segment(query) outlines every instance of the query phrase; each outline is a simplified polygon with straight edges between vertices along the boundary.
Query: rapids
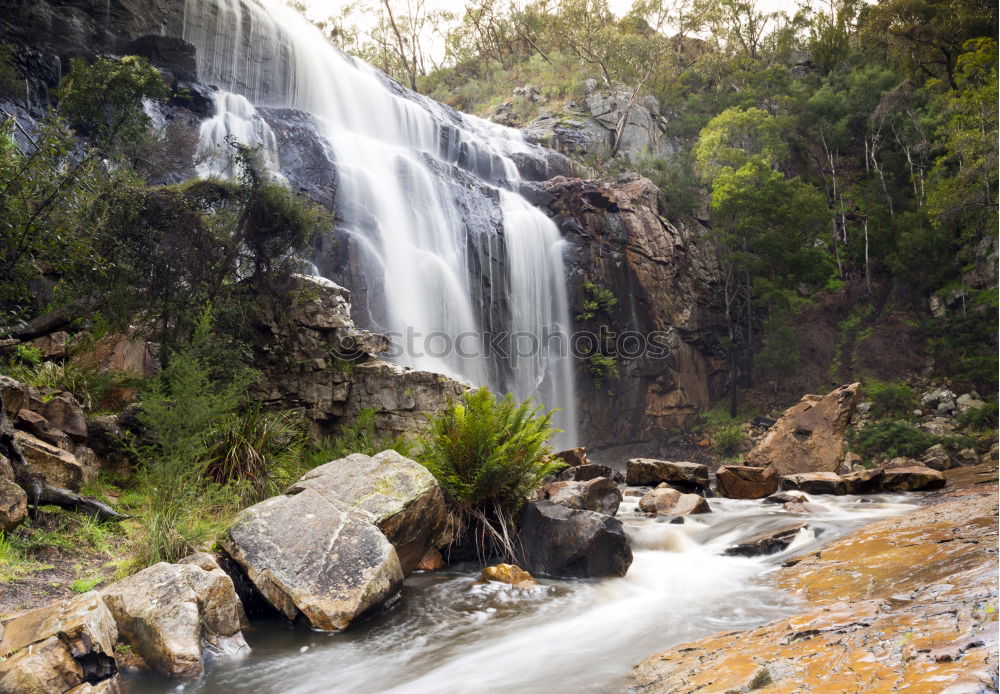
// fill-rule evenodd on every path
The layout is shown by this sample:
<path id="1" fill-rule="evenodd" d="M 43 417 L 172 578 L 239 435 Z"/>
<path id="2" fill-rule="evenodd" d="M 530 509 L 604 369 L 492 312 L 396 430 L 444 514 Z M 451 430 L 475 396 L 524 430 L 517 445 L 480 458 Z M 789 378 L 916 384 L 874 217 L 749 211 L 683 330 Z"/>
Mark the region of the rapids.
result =
<path id="1" fill-rule="evenodd" d="M 789 556 L 806 551 L 875 520 L 912 510 L 905 495 L 862 497 L 814 497 L 811 501 L 827 510 L 802 516 L 759 501 L 712 499 L 713 512 L 674 525 L 635 513 L 636 497 L 627 497 L 619 513 L 633 544 L 634 561 L 627 575 L 620 579 L 563 581 L 542 579 L 540 587 L 522 590 L 499 584 L 477 584 L 478 572 L 460 567 L 448 572 L 410 575 L 405 584 L 403 598 L 394 608 L 342 634 L 322 634 L 280 623 L 258 624 L 244 633 L 253 651 L 245 660 L 212 665 L 203 681 L 186 685 L 148 675 L 126 677 L 128 694 L 160 692 L 294 694 L 471 694 L 513 691 L 542 694 L 606 693 L 623 691 L 631 666 L 661 649 L 719 631 L 746 628 L 802 610 L 800 600 L 766 585 L 767 575 Z M 730 557 L 721 553 L 736 540 L 799 519 L 810 523 L 784 552 L 761 558 Z"/>

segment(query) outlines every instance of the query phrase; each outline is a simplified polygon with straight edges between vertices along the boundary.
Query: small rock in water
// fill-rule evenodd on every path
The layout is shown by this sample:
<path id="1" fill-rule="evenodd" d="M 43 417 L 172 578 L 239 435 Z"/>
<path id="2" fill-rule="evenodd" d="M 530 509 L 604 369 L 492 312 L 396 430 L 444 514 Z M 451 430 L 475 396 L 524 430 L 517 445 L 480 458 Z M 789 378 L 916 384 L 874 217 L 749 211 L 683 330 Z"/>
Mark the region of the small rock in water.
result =
<path id="1" fill-rule="evenodd" d="M 430 547 L 418 563 L 415 570 L 420 571 L 435 571 L 444 567 L 445 563 L 442 556 L 438 550 Z"/>
<path id="2" fill-rule="evenodd" d="M 515 565 L 503 563 L 484 568 L 481 573 L 480 580 L 486 582 L 492 581 L 509 584 L 517 588 L 525 588 L 539 585 L 536 580 L 526 571 Z"/>
<path id="3" fill-rule="evenodd" d="M 752 536 L 737 544 L 731 546 L 725 550 L 725 555 L 738 556 L 754 556 L 777 553 L 787 548 L 793 541 L 800 530 L 808 526 L 804 523 L 798 523 L 769 531 L 765 531 Z"/>
<path id="4" fill-rule="evenodd" d="M 800 494 L 785 492 L 777 492 L 763 499 L 763 503 L 776 504 L 799 503 L 803 503 L 807 501 L 807 499 L 804 495 Z"/>

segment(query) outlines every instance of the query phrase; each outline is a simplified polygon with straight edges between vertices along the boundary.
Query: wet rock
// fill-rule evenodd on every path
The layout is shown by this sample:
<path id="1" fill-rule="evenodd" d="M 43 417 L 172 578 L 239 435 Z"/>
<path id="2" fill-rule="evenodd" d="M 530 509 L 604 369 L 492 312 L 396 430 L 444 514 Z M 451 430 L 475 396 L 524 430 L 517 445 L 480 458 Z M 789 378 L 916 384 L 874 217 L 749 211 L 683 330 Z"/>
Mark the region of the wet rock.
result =
<path id="1" fill-rule="evenodd" d="M 632 561 L 632 551 L 621 522 L 610 516 L 589 511 L 572 509 L 547 501 L 525 503 L 518 517 L 519 539 L 520 545 L 518 563 L 531 573 L 562 577 L 577 577 L 584 578 L 625 575 Z"/>
<path id="2" fill-rule="evenodd" d="M 700 464 L 678 461 L 669 461 L 641 458 L 628 460 L 626 471 L 626 483 L 631 486 L 654 485 L 665 482 L 676 488 L 688 491 L 707 489 L 709 485 L 709 478 L 707 466 Z"/>
<path id="3" fill-rule="evenodd" d="M 859 383 L 839 387 L 825 396 L 807 395 L 798 403 L 784 412 L 782 416 L 746 457 L 746 464 L 763 467 L 773 466 L 780 476 L 811 472 L 835 472 L 839 469 L 844 453 L 844 436 L 858 399 Z"/>
<path id="4" fill-rule="evenodd" d="M 608 478 L 599 477 L 592 480 L 581 482 L 560 481 L 547 486 L 544 497 L 555 503 L 571 508 L 593 511 L 613 516 L 617 511 L 623 497 L 616 483 Z"/>
<path id="5" fill-rule="evenodd" d="M 116 678 L 118 670 L 113 651 L 118 634 L 113 617 L 97 592 L 91 592 L 27 612 L 4 621 L 0 630 L 0 652 L 9 657 L 0 661 L 0 692 L 15 694 L 40 693 L 61 693 L 85 683 L 95 684 Z"/>
<path id="6" fill-rule="evenodd" d="M 202 553 L 188 558 L 181 564 L 158 563 L 114 584 L 102 591 L 105 603 L 114 617 L 121 639 L 130 645 L 149 667 L 165 675 L 190 679 L 195 679 L 203 675 L 205 660 L 244 655 L 250 651 L 240 630 L 246 626 L 246 618 L 232 581 L 210 555 Z"/>
<path id="7" fill-rule="evenodd" d="M 937 489 L 946 486 L 946 477 L 940 472 L 927 467 L 917 465 L 909 467 L 900 467 L 885 470 L 883 481 L 883 489 L 888 492 L 923 491 Z"/>
<path id="8" fill-rule="evenodd" d="M 808 527 L 805 523 L 795 523 L 759 533 L 727 548 L 724 554 L 734 556 L 756 556 L 776 553 L 784 550 L 791 544 L 801 529 Z"/>
<path id="9" fill-rule="evenodd" d="M 315 490 L 326 499 L 334 501 L 376 526 L 394 546 L 404 575 L 413 570 L 444 528 L 447 516 L 443 493 L 433 476 L 424 466 L 390 449 L 372 456 L 353 454 L 317 467 L 307 473 L 285 492 L 290 495 L 309 489 Z"/>
<path id="10" fill-rule="evenodd" d="M 417 571 L 437 571 L 445 566 L 444 560 L 440 552 L 435 548 L 430 548 L 424 555 L 418 563 L 414 570 Z"/>
<path id="11" fill-rule="evenodd" d="M 763 503 L 776 504 L 799 503 L 807 502 L 807 497 L 802 495 L 788 492 L 777 492 L 763 499 Z"/>
<path id="12" fill-rule="evenodd" d="M 884 470 L 877 468 L 861 470 L 844 475 L 842 477 L 847 494 L 856 495 L 877 493 L 881 491 L 884 477 Z"/>
<path id="13" fill-rule="evenodd" d="M 273 497 L 239 512 L 221 543 L 224 550 L 238 565 L 266 601 L 292 622 L 301 615 L 314 629 L 328 631 L 343 630 L 362 615 L 379 607 L 399 590 L 404 577 L 394 547 L 376 527 L 335 499 L 327 499 L 318 490 L 306 488 L 296 494 Z"/>
<path id="14" fill-rule="evenodd" d="M 599 464 L 586 464 L 576 467 L 570 467 L 563 471 L 559 476 L 559 481 L 574 481 L 583 482 L 602 477 L 614 480 L 615 482 L 624 483 L 624 478 L 619 471 L 615 470 L 608 466 Z"/>
<path id="15" fill-rule="evenodd" d="M 816 472 L 788 475 L 781 477 L 781 490 L 786 491 L 801 491 L 811 494 L 819 494 L 842 495 L 846 494 L 846 486 L 841 477 L 831 472 Z"/>
<path id="16" fill-rule="evenodd" d="M 681 515 L 709 513 L 711 509 L 706 499 L 698 494 L 687 494 L 667 486 L 661 486 L 643 495 L 638 504 L 640 510 L 647 513 Z"/>
<path id="17" fill-rule="evenodd" d="M 73 454 L 49 444 L 25 432 L 16 430 L 14 434 L 15 441 L 21 448 L 30 470 L 42 476 L 50 485 L 78 491 L 83 483 L 95 476 L 97 471 L 93 469 L 87 470 Z"/>
<path id="18" fill-rule="evenodd" d="M 766 497 L 778 490 L 779 478 L 773 468 L 760 468 L 745 466 L 721 466 L 716 473 L 716 487 L 719 495 L 730 498 L 743 499 L 756 499 Z"/>
<path id="19" fill-rule="evenodd" d="M 526 588 L 539 585 L 529 572 L 525 571 L 516 565 L 502 563 L 496 565 L 487 567 L 483 569 L 480 576 L 480 580 L 486 582 L 491 581 L 509 584 L 517 588 Z"/>
<path id="20" fill-rule="evenodd" d="M 920 464 L 939 471 L 950 469 L 957 466 L 957 463 L 952 459 L 947 450 L 942 444 L 937 444 L 927 449 L 920 459 Z"/>
<path id="21" fill-rule="evenodd" d="M 180 38 L 171 36 L 153 35 L 146 35 L 135 39 L 124 46 L 123 53 L 129 55 L 137 55 L 147 58 L 151 64 L 168 70 L 181 80 L 197 81 L 197 69 L 195 57 L 195 46 Z"/>
<path id="22" fill-rule="evenodd" d="M 560 459 L 571 467 L 576 467 L 589 464 L 585 447 L 577 447 L 553 453 L 551 457 Z"/>
<path id="23" fill-rule="evenodd" d="M 6 532 L 16 527 L 27 517 L 27 495 L 22 488 L 6 477 L 0 477 L 0 531 Z"/>

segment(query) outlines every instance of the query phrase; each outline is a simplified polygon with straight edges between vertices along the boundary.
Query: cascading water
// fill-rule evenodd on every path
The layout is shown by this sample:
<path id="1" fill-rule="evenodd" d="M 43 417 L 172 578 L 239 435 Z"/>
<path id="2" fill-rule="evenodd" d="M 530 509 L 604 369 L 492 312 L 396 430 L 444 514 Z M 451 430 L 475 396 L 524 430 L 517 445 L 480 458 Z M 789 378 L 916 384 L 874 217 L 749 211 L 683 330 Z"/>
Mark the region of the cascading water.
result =
<path id="1" fill-rule="evenodd" d="M 576 443 L 572 357 L 555 336 L 570 330 L 562 241 L 554 223 L 517 193 L 520 179 L 511 154 L 533 152 L 518 132 L 460 113 L 404 89 L 368 65 L 341 54 L 296 11 L 275 0 L 185 0 L 184 38 L 196 46 L 201 79 L 222 89 L 216 98 L 216 116 L 202 124 L 203 149 L 217 149 L 227 135 L 263 146 L 275 171 L 281 171 L 273 133 L 255 107 L 290 107 L 312 115 L 316 131 L 327 144 L 337 172 L 336 215 L 341 236 L 349 239 L 369 293 L 378 295 L 359 319 L 370 328 L 391 334 L 402 353 L 396 361 L 525 398 L 533 395 L 550 407 L 561 408 L 556 420 L 566 443 Z M 220 173 L 223 165 L 210 161 L 200 164 L 200 173 Z"/>

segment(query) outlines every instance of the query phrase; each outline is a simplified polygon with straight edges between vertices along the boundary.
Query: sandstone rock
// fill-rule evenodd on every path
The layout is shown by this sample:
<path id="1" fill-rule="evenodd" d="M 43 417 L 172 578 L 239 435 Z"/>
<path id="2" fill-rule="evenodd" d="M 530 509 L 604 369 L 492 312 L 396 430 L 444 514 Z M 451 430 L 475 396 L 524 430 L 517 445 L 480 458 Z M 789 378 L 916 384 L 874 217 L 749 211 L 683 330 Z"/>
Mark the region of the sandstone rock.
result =
<path id="1" fill-rule="evenodd" d="M 851 495 L 876 493 L 881 492 L 884 475 L 884 470 L 877 468 L 862 470 L 843 475 L 841 478 L 845 485 L 846 493 Z"/>
<path id="2" fill-rule="evenodd" d="M 481 573 L 480 580 L 485 582 L 491 581 L 509 584 L 517 588 L 526 588 L 539 585 L 529 572 L 525 571 L 516 565 L 503 563 L 484 568 Z"/>
<path id="3" fill-rule="evenodd" d="M 189 558 L 182 564 L 158 563 L 106 588 L 103 592 L 104 602 L 114 617 L 121 639 L 130 644 L 149 667 L 165 675 L 190 679 L 203 675 L 205 659 L 243 655 L 250 651 L 240 630 L 246 626 L 246 618 L 232 581 L 210 555 L 202 553 Z"/>
<path id="4" fill-rule="evenodd" d="M 608 515 L 614 515 L 617 511 L 623 497 L 616 483 L 609 479 L 602 477 L 583 482 L 569 482 L 565 481 L 557 482 L 547 486 L 545 498 L 555 503 L 571 508 L 594 511 Z"/>
<path id="5" fill-rule="evenodd" d="M 372 456 L 357 453 L 322 465 L 308 472 L 287 490 L 285 494 L 296 494 L 305 489 L 313 489 L 329 500 L 334 500 L 376 526 L 394 546 L 404 575 L 411 573 L 432 544 L 432 540 L 444 529 L 447 517 L 443 493 L 433 476 L 424 466 L 390 449 Z"/>
<path id="6" fill-rule="evenodd" d="M 920 459 L 920 464 L 939 471 L 950 469 L 957 466 L 943 445 L 936 444 L 927 449 Z"/>
<path id="7" fill-rule="evenodd" d="M 839 387 L 825 396 L 807 395 L 797 404 L 787 410 L 759 444 L 754 447 L 746 457 L 746 464 L 763 467 L 773 466 L 780 476 L 808 472 L 837 472 L 844 455 L 844 436 L 858 399 L 859 383 Z"/>
<path id="8" fill-rule="evenodd" d="M 709 479 L 707 466 L 688 462 L 678 462 L 641 458 L 628 460 L 626 471 L 626 483 L 631 486 L 653 485 L 665 482 L 676 488 L 691 491 L 709 488 Z"/>
<path id="9" fill-rule="evenodd" d="M 553 453 L 551 457 L 560 459 L 571 467 L 576 467 L 589 464 L 585 447 L 577 447 Z"/>
<path id="10" fill-rule="evenodd" d="M 240 512 L 221 543 L 224 550 L 240 567 L 264 598 L 291 622 L 302 615 L 314 629 L 333 631 L 345 629 L 360 616 L 378 607 L 399 590 L 404 576 L 395 549 L 378 528 L 337 500 L 325 498 L 318 490 L 307 488 L 291 496 L 283 495 L 263 501 Z"/>
<path id="11" fill-rule="evenodd" d="M 776 553 L 782 551 L 788 547 L 798 534 L 800 530 L 807 527 L 806 523 L 786 524 L 776 529 L 763 531 L 741 541 L 727 548 L 724 554 L 734 556 L 756 556 Z"/>
<path id="12" fill-rule="evenodd" d="M 841 477 L 831 472 L 817 472 L 813 473 L 804 473 L 782 476 L 781 481 L 781 489 L 785 491 L 801 491 L 811 494 L 819 494 L 842 495 L 846 494 L 846 486 Z"/>
<path id="13" fill-rule="evenodd" d="M 624 478 L 621 473 L 608 466 L 599 464 L 584 464 L 577 467 L 571 467 L 564 470 L 557 478 L 561 481 L 574 481 L 583 482 L 602 477 L 614 480 L 616 482 L 624 482 Z"/>
<path id="14" fill-rule="evenodd" d="M 440 552 L 435 548 L 430 548 L 425 554 L 418 563 L 414 570 L 417 571 L 437 571 L 445 566 L 444 560 Z"/>
<path id="15" fill-rule="evenodd" d="M 921 403 L 925 409 L 930 409 L 935 410 L 943 414 L 947 414 L 955 409 L 956 405 L 955 401 L 956 397 L 955 393 L 947 389 L 942 388 L 930 391 L 922 396 Z"/>
<path id="16" fill-rule="evenodd" d="M 64 432 L 75 441 L 85 441 L 87 436 L 87 427 L 86 418 L 81 406 L 70 393 L 61 393 L 48 400 L 45 404 L 42 413 L 52 427 Z"/>
<path id="17" fill-rule="evenodd" d="M 30 470 L 35 473 L 42 475 L 49 484 L 78 492 L 83 483 L 89 479 L 94 471 L 86 471 L 74 455 L 68 452 L 55 447 L 25 432 L 15 430 L 14 437 L 16 442 L 21 448 Z"/>
<path id="18" fill-rule="evenodd" d="M 883 481 L 883 489 L 888 492 L 923 491 L 937 489 L 946 486 L 946 477 L 940 472 L 927 467 L 917 465 L 910 467 L 902 467 L 885 470 Z"/>
<path id="19" fill-rule="evenodd" d="M 4 621 L 1 630 L 0 653 L 13 656 L 0 661 L 0 693 L 62 693 L 85 682 L 98 683 L 115 677 L 118 671 L 113 650 L 118 634 L 113 618 L 98 593 L 90 592 L 52 605 L 27 612 Z"/>
<path id="20" fill-rule="evenodd" d="M 696 494 L 686 494 L 667 486 L 661 486 L 645 494 L 640 500 L 638 506 L 640 510 L 647 513 L 681 515 L 705 513 L 711 512 L 711 508 L 705 498 Z"/>
<path id="21" fill-rule="evenodd" d="M 743 499 L 756 499 L 766 497 L 778 490 L 779 478 L 773 468 L 760 468 L 745 466 L 721 466 L 716 473 L 716 487 L 719 495 L 730 498 Z"/>
<path id="22" fill-rule="evenodd" d="M 632 561 L 632 551 L 621 522 L 610 516 L 589 511 L 570 509 L 548 501 L 526 503 L 518 517 L 520 549 L 518 563 L 531 573 L 562 577 L 578 577 L 585 578 L 609 576 L 624 576 Z"/>
<path id="23" fill-rule="evenodd" d="M 0 531 L 5 532 L 11 530 L 22 522 L 27 517 L 27 495 L 23 489 L 8 478 L 0 477 Z"/>

